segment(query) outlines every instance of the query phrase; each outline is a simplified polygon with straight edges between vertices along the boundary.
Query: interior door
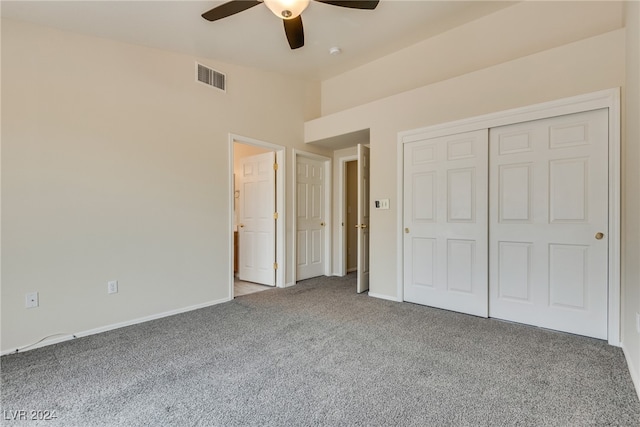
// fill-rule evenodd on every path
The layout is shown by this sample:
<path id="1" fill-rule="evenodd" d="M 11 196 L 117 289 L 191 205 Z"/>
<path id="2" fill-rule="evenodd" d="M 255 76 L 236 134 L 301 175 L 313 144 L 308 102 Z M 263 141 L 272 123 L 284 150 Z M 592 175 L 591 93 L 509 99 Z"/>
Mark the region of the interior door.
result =
<path id="1" fill-rule="evenodd" d="M 297 189 L 297 239 L 296 243 L 297 253 L 297 267 L 296 280 L 302 280 L 325 274 L 325 232 L 326 228 L 325 207 L 325 173 L 324 162 L 297 155 L 297 163 L 296 167 L 297 173 L 296 185 Z"/>
<path id="2" fill-rule="evenodd" d="M 430 306 L 488 317 L 488 261 L 487 257 L 488 239 L 488 130 L 483 130 L 404 144 L 404 300 Z"/>
<path id="3" fill-rule="evenodd" d="M 240 178 L 239 211 L 239 276 L 240 280 L 275 286 L 275 229 L 276 221 L 274 217 L 276 211 L 275 200 L 275 172 L 274 168 L 275 158 L 274 151 L 262 154 L 248 157 L 242 159 L 242 170 Z"/>
<path id="4" fill-rule="evenodd" d="M 370 208 L 369 192 L 370 182 L 370 148 L 358 143 L 358 217 L 357 224 L 358 234 L 357 239 L 358 243 L 357 280 L 357 292 L 361 293 L 369 289 L 369 236 L 370 230 L 369 226 Z"/>
<path id="5" fill-rule="evenodd" d="M 607 339 L 608 289 L 608 113 L 605 109 L 495 128 L 490 131 L 491 151 L 490 275 L 491 280 L 490 315 L 494 317 L 602 339 Z"/>

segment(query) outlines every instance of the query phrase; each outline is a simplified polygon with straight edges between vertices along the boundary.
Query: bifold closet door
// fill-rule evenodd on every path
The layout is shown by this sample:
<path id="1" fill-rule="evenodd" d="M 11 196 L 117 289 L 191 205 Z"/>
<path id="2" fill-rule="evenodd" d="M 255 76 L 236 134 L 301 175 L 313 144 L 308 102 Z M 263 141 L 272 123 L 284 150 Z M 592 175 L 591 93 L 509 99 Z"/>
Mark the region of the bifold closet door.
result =
<path id="1" fill-rule="evenodd" d="M 490 129 L 490 280 L 489 315 L 493 317 L 603 339 L 607 339 L 608 288 L 608 111 L 604 109 Z"/>
<path id="2" fill-rule="evenodd" d="M 488 313 L 488 261 L 487 257 L 488 239 L 488 130 L 484 130 L 404 144 L 404 300 L 425 305 L 486 317 Z"/>

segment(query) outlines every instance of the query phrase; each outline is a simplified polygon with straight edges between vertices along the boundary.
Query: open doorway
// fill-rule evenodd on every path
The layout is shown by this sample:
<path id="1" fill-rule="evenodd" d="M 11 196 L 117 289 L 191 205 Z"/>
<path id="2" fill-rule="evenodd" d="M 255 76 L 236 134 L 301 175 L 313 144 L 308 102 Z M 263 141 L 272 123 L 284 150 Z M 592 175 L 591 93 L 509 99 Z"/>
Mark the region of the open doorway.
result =
<path id="1" fill-rule="evenodd" d="M 336 157 L 339 165 L 338 188 L 338 197 L 341 217 L 338 235 L 338 268 L 336 273 L 341 276 L 355 271 L 357 275 L 357 292 L 360 293 L 368 290 L 369 272 L 369 214 L 370 208 L 369 185 L 369 148 L 361 143 L 352 149 L 345 150 L 344 155 Z"/>
<path id="2" fill-rule="evenodd" d="M 231 233 L 230 244 L 231 274 L 230 293 L 232 297 L 244 295 L 277 286 L 282 287 L 284 283 L 284 219 L 280 212 L 284 212 L 284 174 L 281 166 L 285 148 L 248 138 L 231 135 L 230 140 L 230 208 L 230 227 Z"/>

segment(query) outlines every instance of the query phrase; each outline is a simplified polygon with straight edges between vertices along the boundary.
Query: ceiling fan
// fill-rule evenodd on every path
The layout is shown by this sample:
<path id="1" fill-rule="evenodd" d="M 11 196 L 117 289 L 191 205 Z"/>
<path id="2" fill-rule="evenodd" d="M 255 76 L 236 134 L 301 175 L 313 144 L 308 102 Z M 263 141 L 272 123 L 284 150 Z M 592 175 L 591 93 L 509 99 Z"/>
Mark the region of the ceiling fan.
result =
<path id="1" fill-rule="evenodd" d="M 304 46 L 304 33 L 302 19 L 300 15 L 309 4 L 311 0 L 232 0 L 214 8 L 202 14 L 203 18 L 209 21 L 215 21 L 238 13 L 263 3 L 277 16 L 283 19 L 285 33 L 291 49 L 296 49 Z M 357 9 L 374 10 L 377 6 L 380 0 L 315 0 L 315 1 L 335 6 Z"/>

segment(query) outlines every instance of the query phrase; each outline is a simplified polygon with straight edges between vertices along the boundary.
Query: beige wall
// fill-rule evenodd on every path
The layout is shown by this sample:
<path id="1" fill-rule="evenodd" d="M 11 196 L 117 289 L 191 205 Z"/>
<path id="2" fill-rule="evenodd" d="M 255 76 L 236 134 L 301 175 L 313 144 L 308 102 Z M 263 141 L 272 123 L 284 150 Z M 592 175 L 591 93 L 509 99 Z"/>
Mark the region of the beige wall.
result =
<path id="1" fill-rule="evenodd" d="M 621 28 L 623 3 L 614 1 L 596 2 L 523 2 L 500 10 L 494 13 L 421 42 L 358 68 L 322 82 L 322 116 L 327 115 L 402 92 L 468 73 L 566 44 L 575 41 Z"/>
<path id="2" fill-rule="evenodd" d="M 626 102 L 626 127 L 626 143 L 623 148 L 623 166 L 624 170 L 623 187 L 623 241 L 622 245 L 623 257 L 622 283 L 623 291 L 622 301 L 623 305 L 622 334 L 623 345 L 636 387 L 640 395 L 640 336 L 636 328 L 636 316 L 640 311 L 640 3 L 633 1 L 626 4 L 626 71 L 627 85 L 624 98 Z"/>
<path id="3" fill-rule="evenodd" d="M 323 154 L 327 151 L 303 145 L 303 121 L 317 114 L 318 85 L 275 74 L 201 59 L 197 60 L 229 74 L 228 92 L 224 94 L 195 82 L 193 57 L 11 21 L 2 20 L 2 307 L 2 351 L 14 349 L 55 333 L 76 333 L 158 314 L 228 299 L 230 278 L 229 227 L 229 133 Z M 40 308 L 25 309 L 25 293 L 34 291 L 40 293 Z M 119 293 L 107 295 L 107 280 L 119 280 Z M 287 221 L 287 248 L 292 247 L 292 222 Z M 288 251 L 288 281 L 292 280 L 292 254 Z M 291 206 L 286 217 L 293 218 Z"/>

